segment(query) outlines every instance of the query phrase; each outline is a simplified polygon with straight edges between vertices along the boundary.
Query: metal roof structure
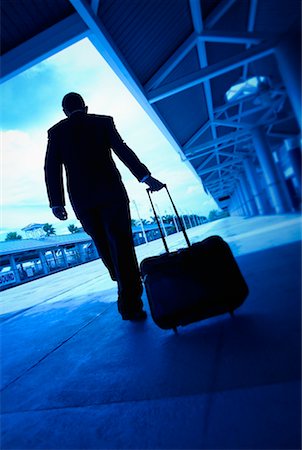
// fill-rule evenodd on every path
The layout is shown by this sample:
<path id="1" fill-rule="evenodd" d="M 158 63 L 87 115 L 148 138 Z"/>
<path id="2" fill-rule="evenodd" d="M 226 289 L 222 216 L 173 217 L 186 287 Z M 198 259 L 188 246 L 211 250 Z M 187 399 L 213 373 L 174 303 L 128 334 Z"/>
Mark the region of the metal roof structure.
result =
<path id="1" fill-rule="evenodd" d="M 2 241 L 0 243 L 0 256 L 6 256 L 10 254 L 22 253 L 27 251 L 34 250 L 49 249 L 49 248 L 73 244 L 82 243 L 87 241 L 91 241 L 92 239 L 85 231 L 81 231 L 72 234 L 45 236 L 38 239 L 33 238 L 16 240 Z M 144 232 L 154 231 L 158 231 L 158 228 L 156 224 L 144 224 Z M 133 234 L 142 233 L 142 229 L 141 226 L 133 225 L 132 230 Z M 165 228 L 169 228 L 173 226 L 166 223 Z"/>
<path id="2" fill-rule="evenodd" d="M 2 31 L 2 82 L 84 37 L 88 37 L 165 135 L 185 163 L 189 165 L 201 180 L 205 188 L 219 204 L 230 197 L 242 168 L 244 157 L 255 154 L 251 138 L 251 128 L 256 124 L 264 127 L 272 148 L 279 145 L 283 139 L 299 133 L 299 126 L 282 79 L 275 53 L 276 47 L 285 35 L 297 33 L 299 46 L 301 27 L 301 0 L 46 0 L 1 0 Z M 266 82 L 257 93 L 236 97 L 230 102 L 226 101 L 225 94 L 233 86 L 252 77 L 265 77 Z"/>
<path id="3" fill-rule="evenodd" d="M 34 224 L 30 224 L 20 230 L 27 232 L 25 231 L 32 231 L 42 229 L 45 224 L 46 223 L 42 224 L 38 224 L 32 223 Z"/>
<path id="4" fill-rule="evenodd" d="M 91 237 L 84 232 L 74 233 L 76 234 L 65 235 L 51 236 L 38 239 L 26 239 L 10 241 L 6 241 L 0 242 L 0 256 L 6 256 L 12 254 L 23 253 L 29 251 L 36 251 L 44 249 L 49 249 L 55 247 L 74 244 L 79 243 L 83 243 L 87 241 L 91 241 Z"/>

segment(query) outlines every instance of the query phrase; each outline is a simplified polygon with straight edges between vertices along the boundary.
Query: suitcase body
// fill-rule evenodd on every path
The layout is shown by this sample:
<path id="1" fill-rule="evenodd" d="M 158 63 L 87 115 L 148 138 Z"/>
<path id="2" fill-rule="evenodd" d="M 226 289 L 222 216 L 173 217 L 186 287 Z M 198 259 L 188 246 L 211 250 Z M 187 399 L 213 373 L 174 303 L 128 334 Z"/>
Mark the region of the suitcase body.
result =
<path id="1" fill-rule="evenodd" d="M 249 292 L 246 282 L 228 244 L 219 236 L 211 236 L 198 243 L 191 244 L 173 201 L 168 190 L 165 186 L 188 247 L 170 253 L 150 193 L 150 189 L 146 189 L 155 216 L 166 252 L 165 254 L 144 259 L 140 265 L 140 269 L 147 295 L 152 317 L 155 323 L 162 329 L 172 329 L 176 330 L 177 326 L 182 326 L 208 318 L 229 312 L 231 313 L 243 303 Z"/>
<path id="2" fill-rule="evenodd" d="M 228 244 L 220 236 L 212 236 L 179 251 L 147 258 L 141 262 L 140 267 L 153 320 L 160 328 L 168 329 L 186 325 L 197 321 L 229 312 L 231 313 L 243 303 L 248 294 L 248 287 Z"/>

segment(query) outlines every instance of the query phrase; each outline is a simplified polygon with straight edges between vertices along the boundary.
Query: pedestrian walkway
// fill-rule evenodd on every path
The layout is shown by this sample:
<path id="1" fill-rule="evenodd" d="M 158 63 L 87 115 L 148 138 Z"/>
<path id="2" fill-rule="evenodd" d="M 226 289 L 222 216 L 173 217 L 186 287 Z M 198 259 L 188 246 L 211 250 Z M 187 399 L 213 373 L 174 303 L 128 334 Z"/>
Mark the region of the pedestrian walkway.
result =
<path id="1" fill-rule="evenodd" d="M 301 395 L 300 391 L 301 357 L 301 218 L 297 215 L 248 218 L 231 217 L 187 230 L 192 243 L 215 233 L 223 236 L 230 245 L 250 288 L 250 295 L 233 319 L 227 315 L 180 328 L 178 335 L 157 328 L 150 318 L 144 323 L 123 322 L 118 315 L 116 305 L 116 285 L 110 279 L 100 259 L 5 291 L 1 294 L 2 388 L 1 421 L 2 449 L 177 449 L 299 449 L 301 442 Z M 138 259 L 164 252 L 160 240 L 136 247 Z M 167 238 L 172 251 L 185 245 L 179 233 Z"/>

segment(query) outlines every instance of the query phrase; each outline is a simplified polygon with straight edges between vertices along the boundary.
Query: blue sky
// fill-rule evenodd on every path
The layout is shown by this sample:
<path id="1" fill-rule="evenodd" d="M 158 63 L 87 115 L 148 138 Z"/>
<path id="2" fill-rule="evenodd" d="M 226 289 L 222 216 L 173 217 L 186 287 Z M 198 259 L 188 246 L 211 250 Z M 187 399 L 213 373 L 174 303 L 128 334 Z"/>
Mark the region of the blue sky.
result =
<path id="1" fill-rule="evenodd" d="M 3 84 L 1 88 L 1 125 L 2 131 L 1 160 L 1 205 L 1 224 L 0 237 L 2 241 L 8 231 L 19 231 L 30 223 L 52 223 L 58 234 L 68 233 L 67 226 L 72 223 L 79 225 L 68 201 L 67 206 L 69 218 L 67 222 L 60 222 L 53 216 L 49 207 L 45 188 L 43 167 L 47 140 L 47 130 L 55 123 L 65 117 L 61 107 L 61 99 L 67 92 L 74 91 L 79 92 L 84 98 L 89 108 L 89 112 L 113 116 L 118 130 L 126 143 L 133 149 L 143 163 L 147 166 L 154 176 L 167 184 L 181 213 L 195 213 L 207 216 L 210 210 L 219 208 L 210 196 L 205 194 L 198 178 L 188 166 L 181 161 L 179 156 L 149 117 L 89 41 L 84 39 Z M 114 158 L 121 173 L 131 201 L 136 201 L 141 217 L 148 219 L 151 214 L 145 190 L 146 185 L 138 182 L 129 171 L 118 159 Z M 155 201 L 161 213 L 170 213 L 171 209 L 163 191 L 155 194 Z M 136 209 L 132 207 L 132 218 L 137 219 Z"/>

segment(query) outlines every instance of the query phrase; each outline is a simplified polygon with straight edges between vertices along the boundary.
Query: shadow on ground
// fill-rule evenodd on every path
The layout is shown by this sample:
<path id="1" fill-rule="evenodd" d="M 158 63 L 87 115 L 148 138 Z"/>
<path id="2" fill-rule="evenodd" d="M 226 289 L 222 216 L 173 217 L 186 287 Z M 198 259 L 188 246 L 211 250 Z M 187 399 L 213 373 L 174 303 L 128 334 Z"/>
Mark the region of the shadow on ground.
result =
<path id="1" fill-rule="evenodd" d="M 2 389 L 2 448 L 84 448 L 219 448 L 300 449 L 300 375 L 301 364 L 300 257 L 301 251 L 300 242 L 290 244 L 244 255 L 237 259 L 250 288 L 249 297 L 233 318 L 226 315 L 178 329 L 179 334 L 158 329 L 149 317 L 145 323 L 136 324 L 120 321 L 112 296 L 113 290 L 100 293 L 100 297 L 88 296 L 46 302 L 5 321 L 2 326 L 3 346 Z"/>

